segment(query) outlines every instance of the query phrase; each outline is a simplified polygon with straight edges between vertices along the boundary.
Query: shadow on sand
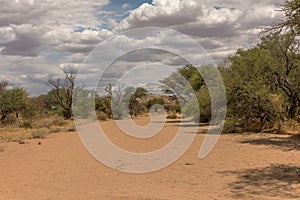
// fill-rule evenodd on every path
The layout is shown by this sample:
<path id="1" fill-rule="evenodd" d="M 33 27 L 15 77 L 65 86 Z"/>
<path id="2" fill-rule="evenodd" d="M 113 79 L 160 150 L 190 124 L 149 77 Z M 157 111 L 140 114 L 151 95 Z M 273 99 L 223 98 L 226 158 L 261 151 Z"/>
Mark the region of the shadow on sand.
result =
<path id="1" fill-rule="evenodd" d="M 227 171 L 219 172 L 225 175 L 232 175 L 237 177 L 237 180 L 233 182 L 228 184 L 232 194 L 232 198 L 239 199 L 256 199 L 255 196 L 263 196 L 268 199 L 272 197 L 287 199 L 300 199 L 300 193 L 299 191 L 300 187 L 300 177 L 296 172 L 299 167 L 280 164 L 272 165 L 268 167 L 262 168 L 249 169 L 238 171 Z M 297 194 L 296 189 L 298 192 Z"/>
<path id="2" fill-rule="evenodd" d="M 194 120 L 167 120 L 166 123 L 173 124 L 173 126 L 182 127 L 199 127 L 199 132 L 198 130 L 197 134 L 202 134 L 207 132 L 208 131 L 209 123 L 194 123 Z"/>
<path id="3" fill-rule="evenodd" d="M 266 137 L 262 136 L 258 138 L 257 138 L 242 140 L 241 143 L 244 144 L 261 145 L 270 146 L 274 147 L 279 148 L 285 151 L 296 150 L 300 150 L 300 135 L 294 135 L 292 136 L 280 136 Z"/>

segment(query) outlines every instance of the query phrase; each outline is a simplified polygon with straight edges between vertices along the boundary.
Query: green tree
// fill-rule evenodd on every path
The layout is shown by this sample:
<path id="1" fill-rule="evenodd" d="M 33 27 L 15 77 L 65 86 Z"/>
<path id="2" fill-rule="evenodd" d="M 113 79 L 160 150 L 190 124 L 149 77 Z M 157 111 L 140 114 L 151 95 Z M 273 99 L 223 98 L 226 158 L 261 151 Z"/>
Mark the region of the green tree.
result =
<path id="1" fill-rule="evenodd" d="M 181 108 L 176 110 L 181 110 L 183 117 L 188 116 L 194 115 L 195 119 L 199 118 L 198 113 L 195 113 L 195 103 L 197 104 L 193 98 L 194 94 L 197 97 L 200 111 L 200 115 L 203 117 L 200 117 L 201 121 L 208 121 L 211 116 L 210 106 L 211 104 L 210 100 L 210 96 L 206 85 L 204 80 L 200 74 L 199 69 L 192 65 L 186 65 L 176 71 L 169 76 L 160 82 L 164 84 L 165 88 L 163 91 L 168 94 L 172 94 L 177 97 L 178 101 L 180 104 Z M 201 66 L 203 73 L 213 66 Z"/>
<path id="2" fill-rule="evenodd" d="M 172 73 L 170 76 L 161 81 L 161 83 L 166 87 L 162 90 L 167 94 L 171 94 L 177 97 L 177 98 L 180 102 L 185 103 L 188 98 L 192 95 L 198 92 L 201 88 L 205 86 L 205 84 L 204 80 L 198 71 L 198 69 L 194 66 L 190 64 L 189 65 L 182 66 L 184 67 L 178 69 L 177 72 Z"/>
<path id="3" fill-rule="evenodd" d="M 286 108 L 288 116 L 291 120 L 295 118 L 299 112 L 300 100 L 300 55 L 298 52 L 299 50 L 293 45 L 294 39 L 294 35 L 289 33 L 283 34 L 276 33 L 264 37 L 260 46 L 261 50 L 267 55 L 269 59 L 269 63 L 264 67 L 267 72 L 271 75 L 269 80 L 273 87 L 283 94 L 286 98 L 288 103 Z"/>
<path id="4" fill-rule="evenodd" d="M 8 115 L 9 114 L 14 113 L 17 119 L 19 117 L 19 113 L 26 107 L 26 100 L 27 102 L 28 95 L 25 89 L 17 87 L 10 89 L 7 88 L 7 82 L 1 82 L 0 91 L 0 113 L 1 115 L 0 120 L 3 121 Z"/>
<path id="5" fill-rule="evenodd" d="M 165 104 L 165 102 L 163 98 L 152 98 L 154 99 L 149 99 L 146 103 L 145 105 L 148 110 L 149 111 L 152 106 L 158 104 L 164 106 Z"/>
<path id="6" fill-rule="evenodd" d="M 148 91 L 142 87 L 135 88 L 131 87 L 127 87 L 125 90 L 124 95 L 124 99 L 127 103 L 128 102 L 129 113 L 131 117 L 136 116 L 139 114 L 140 114 L 145 111 L 145 108 L 143 104 L 142 105 L 143 98 L 147 95 Z"/>
<path id="7" fill-rule="evenodd" d="M 273 126 L 277 119 L 275 118 L 277 111 L 272 101 L 270 79 L 271 75 L 267 68 L 269 65 L 269 59 L 259 47 L 255 47 L 247 50 L 238 50 L 235 56 L 229 57 L 230 65 L 221 69 L 227 92 L 228 109 L 227 116 L 232 118 L 241 120 L 242 124 L 244 128 L 250 127 L 253 125 L 253 121 L 257 122 L 256 126 L 258 131 L 267 126 Z"/>
<path id="8" fill-rule="evenodd" d="M 270 28 L 263 32 L 264 33 L 262 39 L 261 48 L 268 53 L 270 59 L 270 63 L 267 69 L 272 72 L 273 78 L 274 83 L 276 88 L 280 89 L 283 93 L 288 102 L 287 108 L 288 118 L 293 119 L 299 114 L 300 98 L 300 61 L 299 46 L 294 46 L 295 37 L 300 34 L 300 0 L 286 0 L 284 6 L 280 11 L 284 13 L 284 18 L 276 24 Z"/>

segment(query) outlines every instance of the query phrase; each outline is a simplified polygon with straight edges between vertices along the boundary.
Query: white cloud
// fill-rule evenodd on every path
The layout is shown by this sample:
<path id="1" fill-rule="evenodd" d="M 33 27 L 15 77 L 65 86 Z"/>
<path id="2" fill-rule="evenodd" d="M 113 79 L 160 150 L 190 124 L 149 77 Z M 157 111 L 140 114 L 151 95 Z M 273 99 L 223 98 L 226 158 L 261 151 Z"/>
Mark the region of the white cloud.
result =
<path id="1" fill-rule="evenodd" d="M 123 9 L 131 8 L 131 4 L 127 3 L 124 3 L 122 6 Z"/>
<path id="2" fill-rule="evenodd" d="M 283 4 L 283 0 L 267 0 L 263 1 L 253 0 L 240 1 L 234 0 L 153 0 L 152 4 L 145 3 L 130 12 L 129 16 L 118 23 L 120 16 L 113 11 L 103 10 L 103 6 L 108 4 L 110 0 L 67 0 L 63 1 L 53 0 L 0 0 L 0 51 L 1 69 L 0 80 L 7 79 L 11 84 L 23 86 L 30 90 L 31 94 L 48 90 L 44 82 L 48 75 L 61 73 L 58 67 L 78 67 L 88 53 L 99 43 L 103 41 L 114 33 L 134 28 L 151 26 L 158 27 L 171 28 L 191 36 L 207 50 L 213 58 L 218 61 L 235 52 L 238 47 L 247 47 L 258 41 L 259 27 L 269 26 L 283 15 L 275 11 Z M 118 37 L 116 53 L 128 47 L 136 47 L 140 45 L 155 44 L 159 49 L 176 42 L 183 52 L 189 49 L 184 38 L 166 35 L 159 38 L 150 36 L 142 40 L 128 37 Z M 150 62 L 160 62 L 172 65 L 179 65 L 184 63 L 178 58 L 160 51 L 137 51 L 134 56 L 124 58 L 119 63 L 125 66 L 131 66 L 135 64 L 141 64 L 145 61 Z M 131 9 L 130 3 L 120 4 L 123 9 Z M 111 28 L 114 30 L 106 30 Z"/>
<path id="3" fill-rule="evenodd" d="M 97 43 L 109 35 L 109 31 L 103 30 L 100 27 L 102 22 L 99 19 L 97 15 L 99 9 L 108 3 L 108 0 L 93 0 L 81 1 L 67 0 L 62 3 L 61 1 L 43 0 L 36 1 L 30 0 L 9 1 L 5 0 L 0 0 L 0 36 L 5 36 L 0 41 L 0 46 L 5 46 L 1 53 L 9 55 L 38 56 L 36 55 L 39 53 L 38 49 L 43 45 L 48 46 L 46 45 L 60 44 L 60 51 L 76 51 L 77 41 L 78 43 L 78 51 L 82 49 L 90 50 L 92 47 L 88 45 Z M 66 47 L 62 47 L 66 39 L 70 40 L 66 42 Z M 73 31 L 76 29 L 82 30 L 82 33 Z M 24 50 L 28 48 L 28 52 Z"/>
<path id="4" fill-rule="evenodd" d="M 201 0 L 153 0 L 153 4 L 144 4 L 138 8 L 132 11 L 128 17 L 121 21 L 119 25 L 115 27 L 115 31 L 123 31 L 128 29 L 148 26 L 157 27 L 168 27 L 179 31 L 192 37 L 198 41 L 210 52 L 212 52 L 212 56 L 216 55 L 215 51 L 220 51 L 223 56 L 226 57 L 225 48 L 227 49 L 227 55 L 231 54 L 235 49 L 249 45 L 249 43 L 254 43 L 258 41 L 258 34 L 261 28 L 271 25 L 283 15 L 276 11 L 281 5 L 283 1 L 277 0 L 269 0 L 265 1 L 253 0 L 240 1 L 232 0 L 217 1 Z"/>
<path id="5" fill-rule="evenodd" d="M 138 8 L 132 11 L 128 17 L 122 21 L 116 28 L 116 30 L 125 30 L 131 28 L 145 26 L 167 26 L 195 21 L 197 17 L 199 10 L 201 13 L 201 7 L 193 1 L 191 0 L 182 1 L 178 0 L 153 0 L 152 5 L 145 3 Z"/>
<path id="6" fill-rule="evenodd" d="M 44 38 L 49 44 L 51 46 L 55 49 L 60 52 L 62 52 L 81 53 L 79 52 L 87 53 L 93 49 L 96 45 L 108 37 L 112 34 L 110 31 L 106 30 L 84 30 L 81 32 L 74 32 L 71 28 L 64 26 L 60 26 L 62 27 L 57 27 L 54 29 L 49 30 L 44 36 Z"/>
<path id="7" fill-rule="evenodd" d="M 71 62 L 79 63 L 83 60 L 86 53 L 111 34 L 110 31 L 101 28 L 102 22 L 98 15 L 102 7 L 110 2 L 107 0 L 87 0 L 83 1 L 67 0 L 63 1 L 53 0 L 15 0 L 10 1 L 6 0 L 0 0 L 0 49 L 1 71 L 0 80 L 7 79 L 11 85 L 18 85 L 24 87 L 29 90 L 31 94 L 47 91 L 48 88 L 45 81 L 49 74 L 56 74 L 60 73 L 59 64 Z M 71 55 L 74 52 L 79 52 Z"/>
<path id="8" fill-rule="evenodd" d="M 95 15 L 101 7 L 109 3 L 109 0 L 87 0 L 83 1 L 67 0 L 63 1 L 53 0 L 39 0 L 37 1 L 19 0 L 19 2 L 4 0 L 0 0 L 0 26 L 7 26 L 10 24 L 24 24 L 24 23 L 36 25 L 40 25 L 45 24 L 49 25 L 66 24 L 72 26 L 81 25 L 83 26 L 96 27 L 101 23 Z"/>

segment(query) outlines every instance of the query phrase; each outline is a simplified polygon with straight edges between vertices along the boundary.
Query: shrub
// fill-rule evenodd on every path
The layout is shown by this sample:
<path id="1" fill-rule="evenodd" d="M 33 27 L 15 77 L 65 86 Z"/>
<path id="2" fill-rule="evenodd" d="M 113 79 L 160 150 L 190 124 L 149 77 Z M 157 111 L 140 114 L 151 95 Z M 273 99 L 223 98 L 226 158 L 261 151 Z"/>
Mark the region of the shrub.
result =
<path id="1" fill-rule="evenodd" d="M 167 119 L 177 119 L 177 115 L 174 113 L 173 113 L 169 115 L 168 114 Z"/>
<path id="2" fill-rule="evenodd" d="M 27 120 L 23 122 L 20 126 L 22 128 L 28 129 L 32 129 L 33 128 L 32 123 L 33 122 Z"/>
<path id="3" fill-rule="evenodd" d="M 108 118 L 107 114 L 101 111 L 99 112 L 97 112 L 97 119 L 100 120 L 104 121 Z"/>
<path id="4" fill-rule="evenodd" d="M 46 132 L 42 130 L 36 130 L 38 131 L 34 131 L 32 134 L 32 138 L 35 139 L 41 139 L 45 138 L 46 134 Z"/>
<path id="5" fill-rule="evenodd" d="M 1 121 L 1 125 L 4 126 L 18 126 L 18 121 L 16 117 L 14 116 L 16 115 L 10 114 L 5 118 L 5 119 Z"/>

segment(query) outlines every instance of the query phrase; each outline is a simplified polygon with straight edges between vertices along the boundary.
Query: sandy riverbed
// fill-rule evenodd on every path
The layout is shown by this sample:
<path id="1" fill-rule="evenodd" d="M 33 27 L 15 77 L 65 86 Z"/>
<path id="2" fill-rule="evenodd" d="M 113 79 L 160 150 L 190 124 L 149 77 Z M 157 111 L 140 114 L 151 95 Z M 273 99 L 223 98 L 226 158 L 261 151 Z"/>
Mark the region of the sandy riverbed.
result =
<path id="1" fill-rule="evenodd" d="M 205 159 L 199 160 L 198 153 L 205 134 L 197 134 L 193 143 L 189 149 L 181 158 L 171 165 L 161 170 L 145 174 L 132 174 L 124 173 L 108 168 L 92 157 L 82 145 L 76 132 L 50 134 L 46 139 L 38 140 L 29 140 L 23 145 L 16 143 L 0 143 L 0 199 L 6 200 L 15 199 L 56 199 L 119 199 L 123 200 L 186 199 L 202 200 L 209 199 L 300 199 L 300 178 L 296 172 L 297 168 L 300 167 L 300 150 L 287 136 L 254 134 L 246 135 L 222 135 L 214 149 Z M 167 123 L 163 130 L 156 136 L 148 140 L 133 139 L 121 133 L 112 121 L 100 123 L 111 140 L 117 145 L 129 151 L 138 152 L 146 152 L 160 148 L 167 144 L 175 134 L 178 128 L 175 123 Z M 147 124 L 147 119 L 139 119 L 138 123 Z M 40 141 L 41 145 L 36 144 Z"/>

